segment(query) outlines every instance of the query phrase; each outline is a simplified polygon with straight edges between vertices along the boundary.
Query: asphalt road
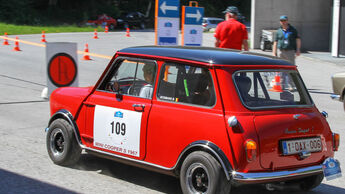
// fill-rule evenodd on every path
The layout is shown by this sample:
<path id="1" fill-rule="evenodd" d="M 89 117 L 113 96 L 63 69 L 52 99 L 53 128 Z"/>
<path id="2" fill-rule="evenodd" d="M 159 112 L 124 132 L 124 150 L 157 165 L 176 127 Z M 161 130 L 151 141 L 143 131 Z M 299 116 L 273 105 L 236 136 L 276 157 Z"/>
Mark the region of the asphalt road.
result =
<path id="1" fill-rule="evenodd" d="M 49 158 L 46 149 L 44 130 L 49 119 L 49 102 L 40 98 L 41 92 L 46 84 L 46 69 L 45 48 L 20 43 L 21 52 L 12 51 L 14 43 L 9 46 L 3 46 L 1 39 L 0 44 L 0 193 L 134 193 L 181 193 L 178 179 L 164 175 L 121 164 L 111 161 L 84 154 L 81 161 L 75 167 L 61 167 L 53 164 Z M 329 96 L 332 91 L 330 78 L 332 74 L 345 70 L 345 65 L 338 65 L 312 58 L 308 54 L 304 54 L 297 58 L 298 67 L 317 107 L 329 113 L 328 121 L 333 131 L 341 134 L 341 138 L 345 138 L 345 114 L 341 103 L 331 100 Z M 93 33 L 76 33 L 46 34 L 47 41 L 54 42 L 78 42 L 78 50 L 83 50 L 85 43 L 89 44 L 90 52 L 112 56 L 116 50 L 130 46 L 149 45 L 154 44 L 154 33 L 150 31 L 131 32 L 131 37 L 126 37 L 124 32 L 99 33 L 99 39 L 93 39 Z M 92 61 L 85 61 L 79 60 L 79 80 L 80 86 L 88 86 L 94 84 L 108 63 L 110 59 L 92 57 Z M 321 186 L 308 193 L 345 193 L 345 174 L 344 177 L 331 181 L 324 181 Z M 232 193 L 291 193 L 289 192 L 273 192 L 265 191 L 261 186 L 246 186 L 235 189 Z M 336 153 L 336 157 L 341 163 L 341 167 L 345 171 L 345 142 L 341 141 L 340 151 Z M 19 39 L 40 43 L 41 35 L 21 35 Z M 204 33 L 204 46 L 213 46 L 213 38 L 211 33 Z M 77 58 L 82 59 L 81 54 Z"/>

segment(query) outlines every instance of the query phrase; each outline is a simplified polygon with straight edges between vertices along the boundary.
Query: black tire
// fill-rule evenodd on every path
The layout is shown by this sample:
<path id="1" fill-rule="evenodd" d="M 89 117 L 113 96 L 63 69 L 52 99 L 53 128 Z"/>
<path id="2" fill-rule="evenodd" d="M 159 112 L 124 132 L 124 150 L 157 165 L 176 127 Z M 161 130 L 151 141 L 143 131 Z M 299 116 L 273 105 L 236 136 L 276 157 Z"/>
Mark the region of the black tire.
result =
<path id="1" fill-rule="evenodd" d="M 196 151 L 187 156 L 182 165 L 180 175 L 180 182 L 182 190 L 184 194 L 198 193 L 217 194 L 230 194 L 231 185 L 230 181 L 227 180 L 225 174 L 217 160 L 214 157 L 207 153 L 202 151 Z"/>
<path id="2" fill-rule="evenodd" d="M 62 119 L 55 119 L 51 124 L 47 133 L 46 140 L 46 144 L 48 153 L 51 159 L 55 164 L 63 166 L 70 166 L 74 164 L 79 160 L 81 153 L 81 149 L 76 139 L 71 125 L 66 120 Z"/>
<path id="3" fill-rule="evenodd" d="M 301 183 L 300 185 L 300 189 L 303 191 L 308 191 L 313 189 L 320 185 L 324 177 L 324 175 L 322 174 L 318 174 L 320 175 L 315 175 L 301 179 L 299 182 Z"/>

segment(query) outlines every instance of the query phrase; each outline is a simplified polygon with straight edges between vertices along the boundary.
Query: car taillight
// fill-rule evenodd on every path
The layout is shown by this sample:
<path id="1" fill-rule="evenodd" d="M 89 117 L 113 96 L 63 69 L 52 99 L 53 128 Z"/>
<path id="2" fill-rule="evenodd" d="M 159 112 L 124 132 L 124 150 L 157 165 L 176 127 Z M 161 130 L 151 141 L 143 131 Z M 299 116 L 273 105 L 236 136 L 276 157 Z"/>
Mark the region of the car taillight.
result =
<path id="1" fill-rule="evenodd" d="M 203 27 L 205 27 L 209 24 L 205 23 L 201 25 L 203 25 Z"/>
<path id="2" fill-rule="evenodd" d="M 336 133 L 333 133 L 333 151 L 338 151 L 338 150 L 340 143 L 340 135 Z"/>
<path id="3" fill-rule="evenodd" d="M 257 151 L 257 145 L 255 141 L 251 140 L 248 140 L 246 141 L 244 146 L 245 146 L 247 161 L 250 162 L 254 161 L 256 159 Z"/>

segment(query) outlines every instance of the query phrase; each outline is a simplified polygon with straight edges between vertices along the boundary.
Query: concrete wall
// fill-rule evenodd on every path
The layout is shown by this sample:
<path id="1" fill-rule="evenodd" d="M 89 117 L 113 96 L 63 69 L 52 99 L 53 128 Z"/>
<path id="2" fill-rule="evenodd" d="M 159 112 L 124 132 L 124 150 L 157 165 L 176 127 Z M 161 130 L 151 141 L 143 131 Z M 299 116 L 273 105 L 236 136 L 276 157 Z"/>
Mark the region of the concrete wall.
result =
<path id="1" fill-rule="evenodd" d="M 280 26 L 279 19 L 280 15 L 287 15 L 289 19 L 289 23 L 295 27 L 299 33 L 302 41 L 302 50 L 306 50 L 329 51 L 330 47 L 331 12 L 332 0 L 252 0 L 251 31 L 251 48 L 260 48 L 260 38 L 262 29 L 276 29 Z"/>

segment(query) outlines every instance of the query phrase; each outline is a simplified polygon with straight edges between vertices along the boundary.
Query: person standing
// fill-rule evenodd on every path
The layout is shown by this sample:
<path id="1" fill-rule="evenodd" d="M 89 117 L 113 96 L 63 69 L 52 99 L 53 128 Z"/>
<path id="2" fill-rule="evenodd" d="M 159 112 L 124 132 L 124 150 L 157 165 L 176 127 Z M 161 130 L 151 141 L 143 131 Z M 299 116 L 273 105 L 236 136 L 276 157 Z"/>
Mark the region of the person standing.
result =
<path id="1" fill-rule="evenodd" d="M 293 64 L 295 64 L 295 56 L 300 56 L 301 40 L 297 31 L 293 26 L 288 23 L 288 18 L 286 15 L 282 15 L 281 17 L 280 15 L 280 22 L 281 26 L 280 27 L 277 31 L 273 45 L 273 55 L 287 60 Z"/>
<path id="2" fill-rule="evenodd" d="M 230 6 L 222 13 L 225 13 L 225 21 L 219 23 L 215 31 L 214 37 L 216 38 L 215 45 L 215 47 L 224 48 L 228 48 L 233 49 L 242 50 L 242 45 L 244 50 L 248 51 L 248 33 L 246 29 L 246 26 L 238 21 L 237 20 L 238 13 L 238 8 L 234 6 Z"/>

